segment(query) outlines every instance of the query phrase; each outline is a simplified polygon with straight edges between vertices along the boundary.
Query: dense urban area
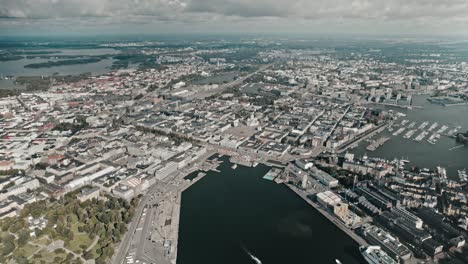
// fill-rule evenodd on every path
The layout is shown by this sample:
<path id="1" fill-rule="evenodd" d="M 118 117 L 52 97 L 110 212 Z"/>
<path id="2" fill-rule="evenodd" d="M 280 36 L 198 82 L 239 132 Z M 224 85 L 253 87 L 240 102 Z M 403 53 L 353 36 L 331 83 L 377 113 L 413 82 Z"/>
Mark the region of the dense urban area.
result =
<path id="1" fill-rule="evenodd" d="M 88 64 L 111 61 L 106 73 L 93 73 L 38 75 L 1 74 L 1 80 L 12 85 L 0 89 L 0 263 L 177 263 L 180 210 L 182 193 L 213 170 L 217 172 L 222 156 L 228 156 L 234 170 L 238 166 L 255 167 L 260 164 L 271 167 L 264 179 L 287 187 L 359 244 L 364 259 L 379 259 L 379 263 L 468 263 L 466 240 L 468 227 L 467 124 L 426 119 L 419 122 L 407 118 L 408 113 L 427 111 L 414 100 L 422 95 L 426 104 L 446 109 L 468 108 L 468 55 L 456 43 L 446 44 L 389 41 L 343 44 L 339 42 L 264 39 L 251 38 L 238 40 L 227 40 L 167 42 L 160 41 L 57 43 L 1 43 L 0 61 L 34 60 L 23 67 L 32 70 L 73 65 L 86 69 Z M 405 156 L 381 157 L 372 154 L 389 144 L 399 141 L 436 147 L 443 139 L 451 143 L 451 150 L 466 158 L 461 167 L 449 171 L 446 164 L 434 162 L 432 167 L 422 166 Z M 61 54 L 63 49 L 112 49 L 114 53 L 91 55 Z M 261 257 L 249 252 L 253 263 L 261 263 Z M 359 145 L 364 145 L 366 156 L 355 152 Z"/>

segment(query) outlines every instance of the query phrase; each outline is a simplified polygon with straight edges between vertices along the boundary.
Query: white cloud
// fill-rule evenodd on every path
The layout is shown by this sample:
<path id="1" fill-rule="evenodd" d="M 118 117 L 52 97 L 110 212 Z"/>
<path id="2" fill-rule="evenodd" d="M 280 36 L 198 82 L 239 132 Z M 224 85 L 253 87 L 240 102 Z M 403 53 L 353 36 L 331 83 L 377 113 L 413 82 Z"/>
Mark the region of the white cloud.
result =
<path id="1" fill-rule="evenodd" d="M 13 24 L 4 21 L 9 19 L 40 20 L 61 19 L 65 20 L 99 18 L 93 19 L 93 23 L 151 23 L 157 21 L 171 21 L 175 23 L 205 23 L 209 21 L 216 21 L 220 23 L 229 23 L 233 21 L 254 22 L 268 21 L 272 18 L 276 18 L 286 24 L 307 23 L 316 25 L 325 24 L 333 25 L 356 24 L 371 28 L 378 25 L 385 27 L 394 25 L 410 27 L 414 25 L 425 27 L 426 31 L 449 27 L 468 28 L 468 0 L 462 0 L 0 0 L 0 25 L 7 26 Z"/>

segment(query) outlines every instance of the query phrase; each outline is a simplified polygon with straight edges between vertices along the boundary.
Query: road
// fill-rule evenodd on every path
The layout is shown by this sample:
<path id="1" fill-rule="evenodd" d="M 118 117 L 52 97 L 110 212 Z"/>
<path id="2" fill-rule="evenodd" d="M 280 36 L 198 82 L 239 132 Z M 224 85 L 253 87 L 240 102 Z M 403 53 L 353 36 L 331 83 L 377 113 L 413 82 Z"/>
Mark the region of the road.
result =
<path id="1" fill-rule="evenodd" d="M 193 184 L 195 181 L 188 183 L 182 179 L 185 176 L 193 171 L 196 171 L 199 166 L 204 163 L 206 159 L 215 152 L 208 150 L 207 154 L 190 166 L 177 172 L 172 175 L 167 176 L 164 182 L 160 181 L 150 187 L 150 188 L 143 197 L 138 206 L 135 214 L 131 222 L 128 227 L 128 229 L 124 236 L 110 263 L 119 264 L 125 263 L 125 258 L 134 240 L 134 236 L 140 221 L 141 221 L 143 212 L 145 208 L 149 208 L 154 205 L 159 203 L 173 194 L 184 189 L 189 185 Z M 143 249 L 144 243 L 140 246 L 138 240 L 137 245 L 137 251 L 140 252 L 140 247 Z M 145 225 L 149 224 L 149 217 L 145 217 Z M 147 214 L 152 211 L 147 209 Z M 146 226 L 145 230 L 148 230 L 149 226 Z M 146 234 L 141 233 L 144 238 Z"/>
<path id="2" fill-rule="evenodd" d="M 147 203 L 151 196 L 147 195 L 143 197 L 138 206 L 135 214 L 130 224 L 128 229 L 123 238 L 116 252 L 117 252 L 114 256 L 112 262 L 112 263 L 119 264 L 123 263 L 123 262 L 128 251 L 135 231 L 144 209 L 146 207 Z M 148 193 L 150 193 L 157 189 L 158 186 L 153 186 Z"/>

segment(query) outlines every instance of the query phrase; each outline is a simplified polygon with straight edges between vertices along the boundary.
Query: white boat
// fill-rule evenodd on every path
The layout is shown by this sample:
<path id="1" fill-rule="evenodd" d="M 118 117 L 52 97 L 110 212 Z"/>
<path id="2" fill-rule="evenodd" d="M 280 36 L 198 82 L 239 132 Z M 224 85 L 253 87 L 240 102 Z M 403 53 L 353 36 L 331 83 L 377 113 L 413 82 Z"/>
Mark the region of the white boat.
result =
<path id="1" fill-rule="evenodd" d="M 336 264 L 342 264 L 342 262 L 340 260 L 336 259 L 335 260 Z"/>
<path id="2" fill-rule="evenodd" d="M 245 251 L 249 256 L 256 264 L 262 264 L 262 263 L 259 258 L 258 258 L 251 253 L 246 249 L 244 248 Z"/>
<path id="3" fill-rule="evenodd" d="M 378 246 L 360 246 L 359 249 L 362 255 L 367 262 L 367 263 L 372 264 L 398 264 L 398 262 L 393 259 L 389 256 Z"/>

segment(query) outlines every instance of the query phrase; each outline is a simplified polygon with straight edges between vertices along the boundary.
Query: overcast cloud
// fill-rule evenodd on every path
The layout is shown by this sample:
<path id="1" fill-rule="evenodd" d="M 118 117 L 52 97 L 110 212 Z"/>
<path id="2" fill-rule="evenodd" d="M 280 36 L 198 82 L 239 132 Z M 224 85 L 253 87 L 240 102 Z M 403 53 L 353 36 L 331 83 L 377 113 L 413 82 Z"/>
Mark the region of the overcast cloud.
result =
<path id="1" fill-rule="evenodd" d="M 422 31 L 426 33 L 451 31 L 468 33 L 468 0 L 0 0 L 0 26 L 2 30 L 13 29 L 17 30 L 27 27 L 56 26 L 92 27 L 119 25 L 129 29 L 134 25 L 153 25 L 157 28 L 164 25 L 172 30 L 185 27 L 197 28 L 202 31 L 223 28 L 240 31 L 244 30 L 246 25 L 255 26 L 247 30 L 270 31 L 281 29 L 287 30 L 296 28 L 303 31 L 321 29 L 326 32 L 325 26 L 331 30 L 346 31 L 353 27 L 358 32 L 369 30 L 380 31 L 406 32 Z"/>

